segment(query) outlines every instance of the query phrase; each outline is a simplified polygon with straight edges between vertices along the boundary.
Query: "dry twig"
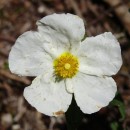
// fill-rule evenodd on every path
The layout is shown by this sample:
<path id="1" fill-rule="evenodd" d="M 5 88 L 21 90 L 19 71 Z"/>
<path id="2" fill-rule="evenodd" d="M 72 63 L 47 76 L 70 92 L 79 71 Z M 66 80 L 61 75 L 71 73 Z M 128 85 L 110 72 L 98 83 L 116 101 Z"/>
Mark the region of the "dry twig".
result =
<path id="1" fill-rule="evenodd" d="M 120 4 L 120 6 L 119 6 L 115 8 L 114 9 L 115 12 L 118 17 L 123 24 L 123 25 L 130 35 L 130 15 L 128 7 L 124 4 L 121 4 L 122 2 L 122 0 L 104 0 L 112 7 L 114 7 Z"/>
<path id="2" fill-rule="evenodd" d="M 12 36 L 8 36 L 6 37 L 1 35 L 0 37 L 0 41 L 6 41 L 10 43 L 14 43 L 15 42 L 15 38 L 11 37 Z"/>
<path id="3" fill-rule="evenodd" d="M 28 85 L 32 82 L 31 81 L 24 77 L 19 77 L 15 75 L 10 73 L 10 72 L 6 70 L 0 69 L 0 75 L 1 75 L 12 80 L 18 81 L 27 85 Z"/>
<path id="4" fill-rule="evenodd" d="M 72 6 L 72 7 L 77 15 L 81 17 L 82 18 L 83 18 L 80 10 L 79 9 L 77 4 L 76 1 L 72 0 L 70 0 L 70 2 Z"/>

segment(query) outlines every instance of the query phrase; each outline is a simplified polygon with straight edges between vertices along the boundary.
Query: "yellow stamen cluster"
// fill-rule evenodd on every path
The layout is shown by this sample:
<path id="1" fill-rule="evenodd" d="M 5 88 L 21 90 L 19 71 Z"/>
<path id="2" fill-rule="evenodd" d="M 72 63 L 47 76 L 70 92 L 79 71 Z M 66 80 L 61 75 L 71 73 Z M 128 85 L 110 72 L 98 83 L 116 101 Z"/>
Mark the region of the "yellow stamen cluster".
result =
<path id="1" fill-rule="evenodd" d="M 54 60 L 54 65 L 55 75 L 60 77 L 63 78 L 71 78 L 77 73 L 79 65 L 77 57 L 76 57 L 70 53 L 66 52 L 62 54 L 58 57 L 58 58 Z"/>

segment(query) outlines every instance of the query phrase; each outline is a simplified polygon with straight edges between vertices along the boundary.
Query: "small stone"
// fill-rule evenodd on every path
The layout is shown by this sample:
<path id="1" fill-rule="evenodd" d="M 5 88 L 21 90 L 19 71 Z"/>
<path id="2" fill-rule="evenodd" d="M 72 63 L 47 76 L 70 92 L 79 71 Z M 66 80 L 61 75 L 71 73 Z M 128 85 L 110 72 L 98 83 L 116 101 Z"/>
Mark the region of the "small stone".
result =
<path id="1" fill-rule="evenodd" d="M 2 115 L 1 121 L 3 126 L 4 125 L 6 127 L 12 126 L 10 125 L 13 123 L 13 119 L 11 115 L 12 114 L 7 114 L 9 113 Z"/>
<path id="2" fill-rule="evenodd" d="M 38 12 L 41 13 L 43 13 L 45 10 L 43 6 L 39 6 L 38 8 Z"/>
<path id="3" fill-rule="evenodd" d="M 19 124 L 15 124 L 12 126 L 12 130 L 20 130 L 20 128 L 21 128 Z"/>

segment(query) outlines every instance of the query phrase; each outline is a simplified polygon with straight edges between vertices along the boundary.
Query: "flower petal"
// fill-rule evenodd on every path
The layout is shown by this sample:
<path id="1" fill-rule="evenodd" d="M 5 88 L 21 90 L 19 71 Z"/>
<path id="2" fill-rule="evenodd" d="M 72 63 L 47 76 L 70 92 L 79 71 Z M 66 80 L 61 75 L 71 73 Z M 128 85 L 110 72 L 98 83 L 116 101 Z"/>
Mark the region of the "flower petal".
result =
<path id="1" fill-rule="evenodd" d="M 115 37 L 110 32 L 106 32 L 106 33 L 99 35 L 95 37 L 86 38 L 81 44 L 79 51 L 80 66 L 79 71 L 88 74 L 100 76 L 105 75 L 110 76 L 116 74 L 120 68 L 122 64 L 121 51 L 119 44 Z"/>
<path id="2" fill-rule="evenodd" d="M 90 114 L 98 111 L 103 107 L 107 106 L 109 103 L 114 97 L 117 90 L 116 84 L 114 80 L 110 77 L 105 77 L 103 78 L 94 76 L 90 76 L 79 72 L 72 80 L 72 83 L 74 87 L 74 93 L 75 99 L 77 103 L 77 104 L 84 113 Z"/>
<path id="3" fill-rule="evenodd" d="M 53 61 L 51 56 L 44 50 L 45 42 L 47 45 L 46 41 L 42 40 L 43 39 L 40 33 L 31 31 L 28 31 L 19 37 L 16 41 L 15 45 L 13 46 L 11 51 L 9 55 L 9 67 L 11 71 L 12 72 L 19 75 L 26 76 L 37 76 L 41 74 L 46 73 L 47 70 L 52 71 L 53 67 L 52 65 Z"/>
<path id="4" fill-rule="evenodd" d="M 26 100 L 40 112 L 50 116 L 59 116 L 66 112 L 71 102 L 72 96 L 73 95 L 66 92 L 64 81 L 58 82 L 54 82 L 52 78 L 51 81 L 51 82 L 46 83 L 44 80 L 42 75 L 38 77 L 33 81 L 31 86 L 25 88 L 24 92 L 24 96 Z"/>
<path id="5" fill-rule="evenodd" d="M 81 40 L 84 36 L 85 32 L 84 24 L 82 19 L 75 15 L 69 14 L 53 14 L 45 17 L 37 22 L 38 28 L 38 30 L 48 36 L 48 41 L 50 41 L 50 47 L 47 49 L 49 52 L 51 47 L 52 48 L 51 53 L 53 53 L 52 50 L 58 53 L 57 55 L 61 54 L 61 52 L 70 51 L 72 52 L 77 51 L 78 48 L 80 44 L 79 44 Z"/>
<path id="6" fill-rule="evenodd" d="M 70 93 L 74 93 L 74 87 L 71 80 L 73 80 L 69 78 L 65 80 L 65 84 L 67 92 Z"/>

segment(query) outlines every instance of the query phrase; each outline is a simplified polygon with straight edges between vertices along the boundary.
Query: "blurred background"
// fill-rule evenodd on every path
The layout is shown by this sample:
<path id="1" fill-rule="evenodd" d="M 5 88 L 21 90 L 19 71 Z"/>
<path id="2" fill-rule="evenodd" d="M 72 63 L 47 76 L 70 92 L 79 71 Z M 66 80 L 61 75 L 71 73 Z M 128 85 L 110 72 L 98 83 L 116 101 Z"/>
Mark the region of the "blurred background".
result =
<path id="1" fill-rule="evenodd" d="M 111 103 L 108 107 L 102 109 L 98 112 L 94 114 L 90 115 L 86 115 L 78 129 L 81 130 L 130 130 L 130 0 L 0 0 L 0 130 L 67 130 L 66 126 L 66 122 L 64 117 L 57 118 L 49 117 L 37 112 L 36 110 L 27 103 L 23 97 L 23 91 L 26 86 L 30 85 L 33 78 L 25 77 L 19 77 L 16 75 L 10 73 L 8 66 L 8 57 L 10 50 L 18 36 L 28 30 L 36 30 L 36 21 L 47 15 L 51 14 L 55 12 L 60 13 L 62 12 L 75 14 L 83 18 L 86 28 L 86 36 L 94 36 L 102 33 L 108 31 L 112 32 L 116 37 L 120 43 L 122 51 L 123 65 L 121 69 L 117 75 L 113 77 L 117 83 L 118 89 L 118 93 L 116 97 L 116 101 Z"/>

